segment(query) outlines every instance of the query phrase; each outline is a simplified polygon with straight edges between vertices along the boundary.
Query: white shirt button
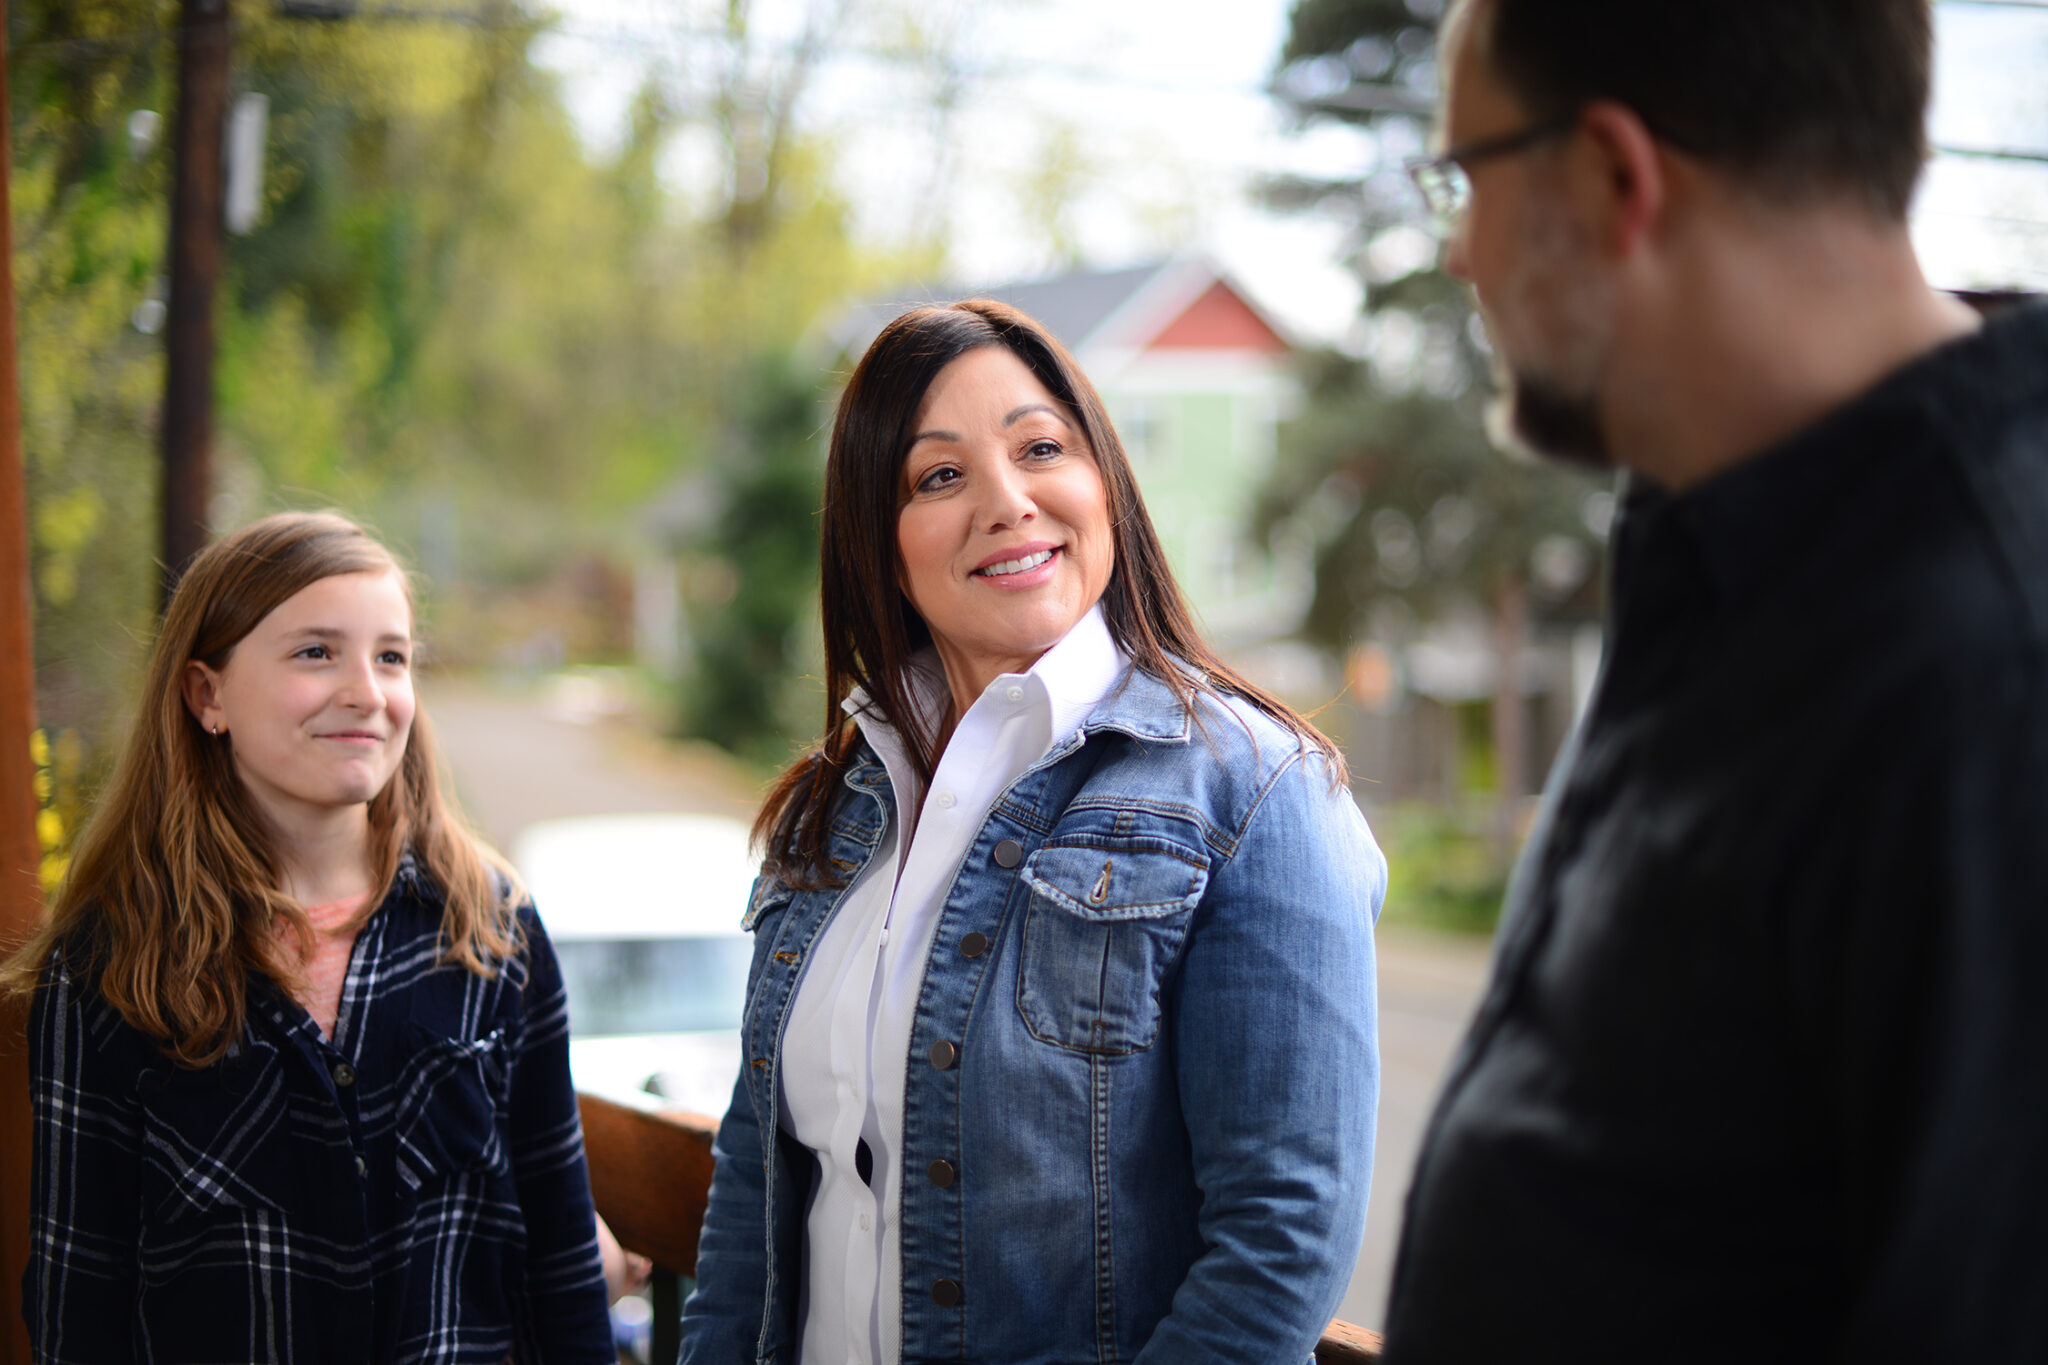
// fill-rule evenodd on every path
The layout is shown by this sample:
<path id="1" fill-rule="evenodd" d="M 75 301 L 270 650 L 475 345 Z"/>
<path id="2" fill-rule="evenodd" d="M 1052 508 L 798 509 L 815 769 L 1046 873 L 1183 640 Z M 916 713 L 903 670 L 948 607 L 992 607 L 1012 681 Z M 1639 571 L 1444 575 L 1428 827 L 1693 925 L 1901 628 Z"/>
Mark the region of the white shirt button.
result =
<path id="1" fill-rule="evenodd" d="M 956 803 L 956 797 L 950 792 L 939 793 L 936 799 L 938 806 L 942 809 L 952 809 Z"/>
<path id="2" fill-rule="evenodd" d="M 867 1213 L 863 1212 L 859 1217 L 859 1225 L 862 1231 L 872 1231 L 872 1221 L 871 1216 Z"/>
<path id="3" fill-rule="evenodd" d="M 1023 698 L 1023 690 L 1017 686 L 1012 686 L 1006 689 L 1005 696 L 1011 703 L 1020 702 Z"/>

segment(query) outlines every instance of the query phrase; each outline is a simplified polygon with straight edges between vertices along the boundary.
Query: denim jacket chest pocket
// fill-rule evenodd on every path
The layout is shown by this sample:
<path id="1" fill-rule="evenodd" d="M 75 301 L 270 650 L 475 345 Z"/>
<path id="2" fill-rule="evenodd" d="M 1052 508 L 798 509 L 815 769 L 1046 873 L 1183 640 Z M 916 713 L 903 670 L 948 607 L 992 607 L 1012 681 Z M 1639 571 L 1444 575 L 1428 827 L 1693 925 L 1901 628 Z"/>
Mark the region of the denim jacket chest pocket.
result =
<path id="1" fill-rule="evenodd" d="M 1028 1032 L 1042 1042 L 1083 1053 L 1122 1054 L 1146 1050 L 1156 1041 L 1160 1020 L 1159 990 L 1183 946 L 1195 908 L 1207 887 L 1208 867 L 1202 856 L 1170 840 L 1144 836 L 1078 835 L 1060 839 L 1036 851 L 1020 870 L 1030 890 L 1018 978 L 1017 1007 Z"/>

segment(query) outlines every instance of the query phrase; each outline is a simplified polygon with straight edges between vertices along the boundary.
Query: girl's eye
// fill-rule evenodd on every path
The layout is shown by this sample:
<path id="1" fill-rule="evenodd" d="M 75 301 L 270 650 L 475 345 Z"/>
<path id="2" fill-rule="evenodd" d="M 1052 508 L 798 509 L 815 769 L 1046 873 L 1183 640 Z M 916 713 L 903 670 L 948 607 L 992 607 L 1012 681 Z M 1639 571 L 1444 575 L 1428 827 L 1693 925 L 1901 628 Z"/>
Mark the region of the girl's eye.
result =
<path id="1" fill-rule="evenodd" d="M 396 650 L 382 651 L 378 657 L 379 662 L 386 665 L 402 668 L 408 666 L 408 658 L 404 652 Z"/>
<path id="2" fill-rule="evenodd" d="M 331 652 L 325 644 L 313 644 L 302 647 L 297 653 L 297 657 L 323 660 L 331 657 Z"/>

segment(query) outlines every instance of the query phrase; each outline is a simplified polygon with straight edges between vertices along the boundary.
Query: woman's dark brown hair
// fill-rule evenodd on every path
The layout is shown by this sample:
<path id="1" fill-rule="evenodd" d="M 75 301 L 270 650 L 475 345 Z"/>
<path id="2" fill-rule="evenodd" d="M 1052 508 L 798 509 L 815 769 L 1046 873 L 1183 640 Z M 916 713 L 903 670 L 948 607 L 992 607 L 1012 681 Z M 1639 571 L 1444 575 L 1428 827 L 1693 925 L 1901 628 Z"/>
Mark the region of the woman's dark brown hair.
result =
<path id="1" fill-rule="evenodd" d="M 262 519 L 218 541 L 197 555 L 171 598 L 149 665 L 143 701 L 120 762 L 80 842 L 48 922 L 0 971 L 0 992 L 23 997 L 35 989 L 44 965 L 61 944 L 71 971 L 92 971 L 91 985 L 137 1030 L 157 1040 L 177 1063 L 197 1069 L 218 1059 L 243 1033 L 251 975 L 294 987 L 315 939 L 303 908 L 280 889 L 281 863 L 266 821 L 237 775 L 229 737 L 208 735 L 186 705 L 180 684 L 189 660 L 223 668 L 236 647 L 274 608 L 315 582 L 340 574 L 404 574 L 388 552 L 355 524 L 332 514 L 285 513 Z M 443 898 L 442 941 L 448 959 L 484 976 L 519 946 L 509 872 L 468 830 L 440 788 L 431 733 L 418 710 L 399 769 L 367 806 L 378 903 L 407 847 Z"/>
<path id="2" fill-rule="evenodd" d="M 882 329 L 853 373 L 839 401 L 828 457 L 821 537 L 821 605 L 825 658 L 825 723 L 821 743 L 786 771 L 770 792 L 753 828 L 776 875 L 801 886 L 834 882 L 824 851 L 830 816 L 860 735 L 841 705 L 857 686 L 870 699 L 872 711 L 902 736 L 920 783 L 929 783 L 938 758 L 940 730 L 915 701 L 908 669 L 913 656 L 932 641 L 929 628 L 899 588 L 897 532 L 900 474 L 926 394 L 942 369 L 972 349 L 998 345 L 1015 355 L 1079 423 L 1103 480 L 1112 528 L 1114 564 L 1100 603 L 1109 632 L 1135 666 L 1167 684 L 1192 711 L 1197 693 L 1243 697 L 1327 757 L 1342 781 L 1342 755 L 1309 722 L 1229 669 L 1200 638 L 1145 508 L 1128 461 L 1099 395 L 1065 350 L 1031 318 L 1000 302 L 973 300 L 906 312 Z"/>

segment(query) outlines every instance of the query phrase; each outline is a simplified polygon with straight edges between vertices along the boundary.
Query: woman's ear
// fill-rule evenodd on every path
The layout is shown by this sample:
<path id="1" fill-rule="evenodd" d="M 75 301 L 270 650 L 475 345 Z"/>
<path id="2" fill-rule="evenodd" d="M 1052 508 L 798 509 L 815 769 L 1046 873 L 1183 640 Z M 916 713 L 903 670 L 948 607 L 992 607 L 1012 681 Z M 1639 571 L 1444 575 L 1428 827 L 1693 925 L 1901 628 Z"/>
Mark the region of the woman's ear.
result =
<path id="1" fill-rule="evenodd" d="M 198 660 L 188 660 L 180 679 L 182 696 L 188 710 L 205 730 L 213 734 L 225 733 L 226 723 L 220 700 L 220 677 L 216 670 Z"/>

